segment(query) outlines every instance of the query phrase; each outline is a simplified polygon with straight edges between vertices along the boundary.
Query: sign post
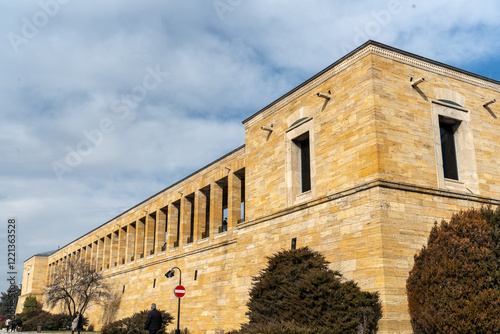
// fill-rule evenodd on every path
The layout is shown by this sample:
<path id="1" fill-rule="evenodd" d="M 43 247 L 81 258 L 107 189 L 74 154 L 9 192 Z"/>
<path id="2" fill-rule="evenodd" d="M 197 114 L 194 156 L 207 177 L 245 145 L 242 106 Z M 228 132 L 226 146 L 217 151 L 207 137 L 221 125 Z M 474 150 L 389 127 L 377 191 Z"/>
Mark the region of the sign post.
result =
<path id="1" fill-rule="evenodd" d="M 186 290 L 185 289 L 182 285 L 181 278 L 181 272 L 180 268 L 176 267 L 173 267 L 172 269 L 168 271 L 165 275 L 168 279 L 169 278 L 173 277 L 175 273 L 174 269 L 178 269 L 179 271 L 179 284 L 174 290 L 174 294 L 178 299 L 178 310 L 177 325 L 177 329 L 175 330 L 175 334 L 181 334 L 180 329 L 180 307 L 181 299 L 185 294 Z"/>

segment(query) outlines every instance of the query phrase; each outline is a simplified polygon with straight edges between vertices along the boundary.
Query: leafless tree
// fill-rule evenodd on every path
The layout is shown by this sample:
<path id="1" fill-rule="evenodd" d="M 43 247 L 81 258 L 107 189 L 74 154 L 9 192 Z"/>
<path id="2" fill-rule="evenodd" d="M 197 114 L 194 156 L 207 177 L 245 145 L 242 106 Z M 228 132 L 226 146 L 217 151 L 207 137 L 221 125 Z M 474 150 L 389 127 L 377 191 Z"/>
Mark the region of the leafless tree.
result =
<path id="1" fill-rule="evenodd" d="M 66 309 L 72 318 L 76 312 L 83 314 L 90 305 L 107 301 L 110 296 L 110 290 L 105 278 L 87 263 L 83 260 L 77 257 L 69 257 L 67 261 L 61 265 L 57 266 L 46 287 L 45 295 L 47 304 L 52 308 L 59 305 Z"/>

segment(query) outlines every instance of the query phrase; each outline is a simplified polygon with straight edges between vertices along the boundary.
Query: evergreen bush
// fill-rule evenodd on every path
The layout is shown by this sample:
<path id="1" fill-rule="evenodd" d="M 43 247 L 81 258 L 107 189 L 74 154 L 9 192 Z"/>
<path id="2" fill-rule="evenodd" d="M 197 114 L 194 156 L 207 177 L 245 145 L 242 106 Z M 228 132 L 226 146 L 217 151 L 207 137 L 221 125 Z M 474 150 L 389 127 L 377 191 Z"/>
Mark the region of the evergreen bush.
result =
<path id="1" fill-rule="evenodd" d="M 295 250 L 287 250 L 279 252 L 269 258 L 268 266 L 260 272 L 258 276 L 253 278 L 253 283 L 248 304 L 248 312 L 249 324 L 243 324 L 240 330 L 234 333 L 249 334 L 260 333 L 275 334 L 303 334 L 316 333 L 320 334 L 351 333 L 372 333 L 376 331 L 378 321 L 382 315 L 378 294 L 360 290 L 356 283 L 350 281 L 342 282 L 340 273 L 328 269 L 328 263 L 322 255 L 305 247 Z"/>
<path id="2" fill-rule="evenodd" d="M 23 313 L 27 313 L 31 311 L 35 311 L 39 309 L 39 304 L 36 298 L 32 295 L 28 295 L 25 300 L 23 304 L 23 308 L 22 311 Z"/>
<path id="3" fill-rule="evenodd" d="M 483 208 L 481 211 L 473 209 L 453 215 L 449 222 L 442 221 L 440 225 L 435 224 L 430 233 L 427 245 L 415 257 L 415 262 L 407 281 L 407 291 L 410 315 L 413 328 L 417 333 L 500 333 L 500 306 L 499 271 L 500 209 Z"/>

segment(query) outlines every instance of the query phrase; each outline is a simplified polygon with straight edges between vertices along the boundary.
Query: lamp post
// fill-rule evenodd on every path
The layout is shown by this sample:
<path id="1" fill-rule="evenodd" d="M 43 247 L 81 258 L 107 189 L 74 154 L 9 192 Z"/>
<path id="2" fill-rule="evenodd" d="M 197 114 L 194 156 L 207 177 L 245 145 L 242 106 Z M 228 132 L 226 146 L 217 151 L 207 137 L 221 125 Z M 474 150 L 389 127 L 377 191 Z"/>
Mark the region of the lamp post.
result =
<path id="1" fill-rule="evenodd" d="M 166 273 L 165 276 L 168 278 L 174 277 L 175 273 L 174 269 L 180 270 L 179 271 L 179 286 L 182 286 L 181 281 L 181 269 L 177 267 L 174 267 Z M 175 334 L 180 334 L 180 309 L 181 299 L 182 298 L 178 297 L 178 310 L 177 325 L 177 329 L 175 330 Z"/>

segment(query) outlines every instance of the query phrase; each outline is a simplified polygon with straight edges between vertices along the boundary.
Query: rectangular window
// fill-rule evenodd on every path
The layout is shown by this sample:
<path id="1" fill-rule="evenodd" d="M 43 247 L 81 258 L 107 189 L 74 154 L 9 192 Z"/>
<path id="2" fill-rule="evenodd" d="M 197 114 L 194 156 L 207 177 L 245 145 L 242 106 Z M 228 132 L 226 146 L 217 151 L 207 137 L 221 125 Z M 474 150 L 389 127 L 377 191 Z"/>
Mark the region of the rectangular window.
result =
<path id="1" fill-rule="evenodd" d="M 473 135 L 471 125 L 470 114 L 468 110 L 458 105 L 454 105 L 444 101 L 437 100 L 432 102 L 432 123 L 434 135 L 437 179 L 438 187 L 454 191 L 479 193 L 477 170 L 475 155 Z"/>
<path id="2" fill-rule="evenodd" d="M 301 192 L 303 193 L 311 190 L 310 163 L 310 149 L 309 136 L 309 132 L 307 132 L 295 139 L 294 142 L 297 146 L 299 150 L 300 160 L 300 170 L 301 188 Z"/>
<path id="3" fill-rule="evenodd" d="M 315 166 L 315 131 L 314 120 L 310 118 L 301 119 L 301 122 L 294 121 L 295 117 L 290 121 L 291 127 L 286 131 L 285 144 L 287 153 L 285 166 L 286 194 L 286 201 L 288 206 L 299 204 L 315 198 L 316 194 L 316 190 L 315 177 L 316 173 Z"/>
<path id="4" fill-rule="evenodd" d="M 439 121 L 440 135 L 444 177 L 450 179 L 459 180 L 458 174 L 457 159 L 457 155 L 455 143 L 455 133 L 460 124 L 460 122 L 454 119 L 446 117 L 439 115 Z"/>

